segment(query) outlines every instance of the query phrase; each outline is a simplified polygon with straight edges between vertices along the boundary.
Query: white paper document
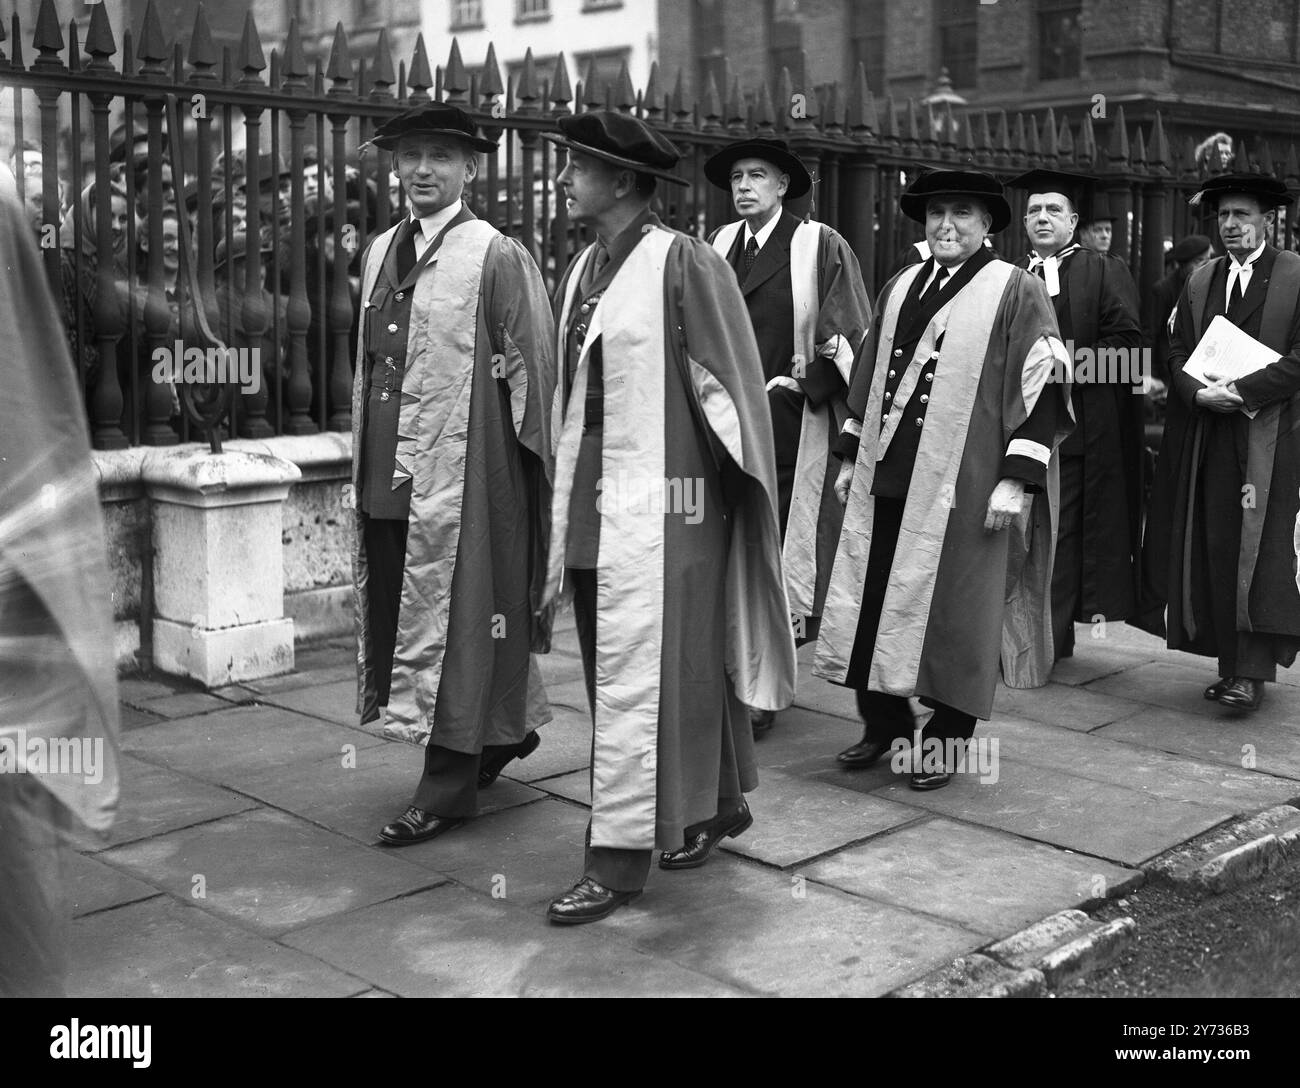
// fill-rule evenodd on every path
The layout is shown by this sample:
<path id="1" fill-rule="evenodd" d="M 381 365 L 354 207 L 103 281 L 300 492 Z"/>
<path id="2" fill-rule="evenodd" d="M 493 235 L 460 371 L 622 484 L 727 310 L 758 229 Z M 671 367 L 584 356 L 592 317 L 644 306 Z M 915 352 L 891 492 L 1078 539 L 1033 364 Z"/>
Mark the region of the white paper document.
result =
<path id="1" fill-rule="evenodd" d="M 1277 361 L 1279 353 L 1256 340 L 1233 324 L 1220 314 L 1214 318 L 1183 368 L 1185 373 L 1208 385 L 1221 381 L 1234 381 Z M 1257 413 L 1243 409 L 1243 413 L 1253 419 Z"/>

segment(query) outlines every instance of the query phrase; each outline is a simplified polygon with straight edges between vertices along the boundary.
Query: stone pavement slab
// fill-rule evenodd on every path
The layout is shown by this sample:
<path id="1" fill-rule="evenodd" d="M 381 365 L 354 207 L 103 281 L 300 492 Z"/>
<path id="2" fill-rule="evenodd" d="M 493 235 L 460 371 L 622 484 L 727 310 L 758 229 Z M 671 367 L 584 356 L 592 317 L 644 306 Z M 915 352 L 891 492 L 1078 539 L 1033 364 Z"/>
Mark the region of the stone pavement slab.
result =
<path id="1" fill-rule="evenodd" d="M 544 779 L 587 768 L 590 764 L 592 729 L 589 711 L 554 705 L 554 720 L 538 730 L 540 741 L 538 748 L 523 761 L 512 761 L 503 772 L 503 776 L 532 784 Z"/>
<path id="2" fill-rule="evenodd" d="M 65 888 L 71 916 L 76 917 L 163 894 L 160 890 L 87 855 L 69 852 Z"/>
<path id="3" fill-rule="evenodd" d="M 721 849 L 784 869 L 923 817 L 919 809 L 769 769 L 761 774 L 759 788 L 747 797 L 754 819 L 753 826 L 739 837 L 725 839 Z"/>
<path id="4" fill-rule="evenodd" d="M 240 789 L 270 805 L 366 844 L 376 843 L 379 829 L 402 813 L 411 801 L 424 766 L 424 748 L 397 741 L 357 750 L 354 765 L 346 765 L 341 755 L 296 766 L 288 774 L 285 767 L 269 767 L 243 780 Z M 529 787 L 501 778 L 491 788 L 480 792 L 480 815 L 542 799 L 546 795 Z"/>
<path id="5" fill-rule="evenodd" d="M 401 860 L 395 853 L 365 847 L 288 815 L 267 810 L 257 810 L 108 850 L 100 856 L 110 864 L 140 877 L 184 900 L 192 898 L 202 878 L 200 906 L 266 936 L 435 884 L 439 877 Z"/>
<path id="6" fill-rule="evenodd" d="M 227 709 L 233 704 L 229 701 L 205 692 L 190 692 L 186 691 L 172 694 L 140 702 L 138 708 L 164 719 L 186 718 Z"/>
<path id="7" fill-rule="evenodd" d="M 1163 708 L 1147 708 L 1141 716 L 1113 724 L 1097 731 L 1096 736 L 1128 745 L 1139 745 L 1241 770 L 1249 760 L 1254 762 L 1250 770 L 1300 780 L 1300 728 L 1287 724 L 1263 721 L 1254 715 L 1231 716 L 1223 714 L 1195 716 Z M 1300 784 L 1293 788 L 1300 796 Z"/>
<path id="8" fill-rule="evenodd" d="M 384 743 L 382 739 L 277 707 L 230 707 L 222 712 L 171 722 L 123 736 L 124 750 L 146 755 L 149 762 L 157 763 L 204 780 L 237 787 L 240 781 L 262 771 L 265 767 L 292 764 L 342 754 L 344 745 L 354 745 L 358 749 Z"/>
<path id="9" fill-rule="evenodd" d="M 1191 718 L 1215 721 L 1231 721 L 1244 715 L 1204 699 L 1203 689 L 1218 678 L 1214 659 L 1205 658 L 1202 665 L 1189 658 L 1189 663 L 1162 661 L 1137 666 L 1098 680 L 1088 686 L 1090 690 L 1146 704 L 1184 712 Z M 1269 685 L 1264 703 L 1258 711 L 1250 713 L 1249 717 L 1264 721 L 1300 724 L 1300 695 L 1278 685 Z"/>
<path id="10" fill-rule="evenodd" d="M 1231 805 L 1208 806 L 1160 797 L 1136 790 L 1021 762 L 1001 756 L 997 783 L 981 783 L 974 776 L 960 775 L 945 789 L 927 792 L 910 790 L 905 777 L 873 792 L 878 796 L 922 807 L 948 817 L 993 828 L 1134 867 L 1169 848 L 1225 820 L 1231 813 Z"/>
<path id="11" fill-rule="evenodd" d="M 1115 639 L 1093 641 L 1087 638 L 1087 629 L 1082 625 L 1076 625 L 1076 656 L 1058 661 L 1051 672 L 1051 682 L 1072 685 L 1084 685 L 1148 662 L 1163 658 L 1169 652 L 1162 649 L 1158 641 L 1153 640 L 1150 647 L 1126 645 Z M 1109 631 L 1114 631 L 1120 625 L 1110 625 Z"/>
<path id="12" fill-rule="evenodd" d="M 293 672 L 267 678 L 242 682 L 241 686 L 254 693 L 266 694 L 282 692 L 350 680 L 353 685 L 352 700 L 355 704 L 357 671 L 354 652 L 349 648 L 325 645 L 295 649 L 295 668 Z"/>
<path id="13" fill-rule="evenodd" d="M 813 711 L 797 705 L 778 714 L 772 730 L 755 740 L 755 757 L 760 768 L 788 770 L 790 764 L 804 765 L 819 760 L 833 763 L 835 754 L 861 739 L 863 728 L 856 716 L 851 719 Z"/>
<path id="14" fill-rule="evenodd" d="M 73 997 L 343 997 L 365 991 L 368 985 L 307 955 L 246 932 L 238 926 L 164 895 L 76 920 L 70 930 L 67 993 Z"/>
<path id="15" fill-rule="evenodd" d="M 547 923 L 541 910 L 526 912 L 454 885 L 383 903 L 344 918 L 329 921 L 288 934 L 284 942 L 400 996 L 723 996 L 738 992 L 735 988 L 667 960 L 643 954 L 613 937 L 602 924 L 562 928 Z M 619 911 L 622 915 L 637 909 L 636 903 Z"/>
<path id="16" fill-rule="evenodd" d="M 956 923 L 1001 938 L 1049 913 L 1115 894 L 1141 881 L 1141 872 L 1031 842 L 1012 835 L 938 818 L 912 825 L 839 852 L 802 870 L 809 879 L 861 896 Z"/>
<path id="17" fill-rule="evenodd" d="M 402 859 L 449 877 L 471 890 L 513 904 L 531 907 L 548 904 L 551 899 L 577 882 L 582 873 L 585 831 L 589 816 L 585 809 L 549 798 L 541 802 L 494 813 L 430 841 L 401 849 Z"/>
<path id="18" fill-rule="evenodd" d="M 589 769 L 585 768 L 568 774 L 533 782 L 536 788 L 556 797 L 568 799 L 589 808 L 591 804 L 590 777 Z"/>
<path id="19" fill-rule="evenodd" d="M 356 711 L 356 679 L 352 678 L 343 680 L 261 694 L 258 699 L 265 704 L 284 708 L 346 726 L 360 727 L 360 717 Z"/>
<path id="20" fill-rule="evenodd" d="M 612 933 L 649 953 L 760 993 L 793 996 L 877 996 L 986 942 L 987 938 L 964 928 L 901 909 L 852 896 L 794 875 L 761 868 L 732 857 L 715 854 L 703 868 L 677 872 L 653 871 L 645 896 L 630 908 L 624 908 L 602 923 Z"/>
<path id="21" fill-rule="evenodd" d="M 119 723 L 123 732 L 154 725 L 161 721 L 166 720 L 161 716 L 122 703 L 120 707 L 120 716 Z"/>
<path id="22" fill-rule="evenodd" d="M 1234 812 L 1253 812 L 1294 796 L 1300 788 L 1298 783 L 1239 767 L 1233 768 L 1162 752 L 1152 747 L 1121 743 L 1099 733 L 1086 735 L 1037 723 L 1004 718 L 992 722 L 979 733 L 998 738 L 1000 756 L 1013 756 L 1016 760 L 1130 788 L 1173 801 L 1187 801 L 1212 806 L 1227 806 Z"/>
<path id="23" fill-rule="evenodd" d="M 995 728 L 999 720 L 1007 716 L 1030 720 L 1066 729 L 1085 732 L 1144 713 L 1148 708 L 1143 704 L 1073 685 L 1053 682 L 1036 689 L 1011 689 L 999 683 L 995 694 L 993 718 L 988 726 L 980 725 L 980 732 Z"/>
<path id="24" fill-rule="evenodd" d="M 120 762 L 120 799 L 117 817 L 106 838 L 82 829 L 73 836 L 80 849 L 92 851 L 158 834 L 254 808 L 257 803 L 229 791 L 124 754 Z"/>

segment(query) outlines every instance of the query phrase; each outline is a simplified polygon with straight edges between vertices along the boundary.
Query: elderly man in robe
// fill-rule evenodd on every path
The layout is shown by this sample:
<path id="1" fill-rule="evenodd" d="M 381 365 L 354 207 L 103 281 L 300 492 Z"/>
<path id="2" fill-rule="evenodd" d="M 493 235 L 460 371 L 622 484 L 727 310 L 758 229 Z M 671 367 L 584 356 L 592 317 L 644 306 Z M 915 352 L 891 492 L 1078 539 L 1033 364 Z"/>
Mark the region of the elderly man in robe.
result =
<path id="1" fill-rule="evenodd" d="M 885 285 L 877 302 L 878 320 L 856 360 L 840 448 L 844 460 L 835 486 L 847 506 L 826 602 L 814 672 L 855 690 L 865 726 L 863 739 L 837 757 L 844 767 L 867 767 L 916 730 L 909 697 L 935 710 L 924 731 L 923 751 L 941 751 L 944 757 L 913 764 L 912 788 L 933 789 L 947 785 L 978 719 L 989 719 L 1001 656 L 1008 682 L 1021 686 L 1044 683 L 1051 662 L 1049 589 L 1054 533 L 1055 449 L 1069 427 L 1069 364 L 1048 296 L 1037 278 L 995 257 L 983 241 L 1009 224 L 1010 210 L 997 179 L 976 171 L 936 171 L 918 178 L 899 199 L 903 213 L 924 224 L 932 258 L 905 268 Z"/>

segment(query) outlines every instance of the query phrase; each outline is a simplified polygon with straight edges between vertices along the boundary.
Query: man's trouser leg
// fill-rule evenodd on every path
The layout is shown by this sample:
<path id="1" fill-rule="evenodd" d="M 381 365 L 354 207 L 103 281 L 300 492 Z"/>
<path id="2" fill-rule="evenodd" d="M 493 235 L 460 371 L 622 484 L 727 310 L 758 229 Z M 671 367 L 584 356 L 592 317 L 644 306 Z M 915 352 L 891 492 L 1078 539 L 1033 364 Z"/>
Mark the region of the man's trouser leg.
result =
<path id="1" fill-rule="evenodd" d="M 913 735 L 913 717 L 907 698 L 869 690 L 866 683 L 878 633 L 879 622 L 896 548 L 905 503 L 904 499 L 879 498 L 875 499 L 875 511 L 871 544 L 864 581 L 861 610 L 846 679 L 855 686 L 858 708 L 864 722 L 866 736 L 872 739 L 888 741 L 901 738 L 910 741 Z"/>
<path id="2" fill-rule="evenodd" d="M 584 875 L 607 888 L 617 891 L 636 891 L 644 887 L 651 865 L 652 851 L 592 846 L 590 819 L 585 838 L 585 858 Z M 595 703 L 596 603 L 596 571 L 588 569 L 567 568 L 566 575 L 572 583 L 575 621 L 587 688 L 594 721 Z M 594 777 L 595 743 L 593 727 L 592 756 L 592 773 Z"/>
<path id="3" fill-rule="evenodd" d="M 403 579 L 408 522 L 404 520 L 366 518 L 363 526 L 369 571 L 369 620 L 379 704 L 386 707 L 389 698 Z M 426 748 L 424 770 L 411 804 L 427 812 L 450 818 L 467 818 L 476 815 L 479 754 L 458 752 L 430 743 Z"/>
<path id="4" fill-rule="evenodd" d="M 362 522 L 368 569 L 368 604 L 372 659 L 378 692 L 378 706 L 386 706 L 389 700 L 391 677 L 403 578 L 408 524 L 406 520 L 375 519 L 365 516 Z"/>
<path id="5" fill-rule="evenodd" d="M 1080 456 L 1061 456 L 1060 461 L 1060 498 L 1058 520 L 1059 524 L 1052 579 L 1052 620 L 1054 655 L 1057 659 L 1072 655 L 1074 647 L 1074 624 L 1080 600 L 1082 583 L 1082 518 L 1084 471 L 1084 458 Z"/>

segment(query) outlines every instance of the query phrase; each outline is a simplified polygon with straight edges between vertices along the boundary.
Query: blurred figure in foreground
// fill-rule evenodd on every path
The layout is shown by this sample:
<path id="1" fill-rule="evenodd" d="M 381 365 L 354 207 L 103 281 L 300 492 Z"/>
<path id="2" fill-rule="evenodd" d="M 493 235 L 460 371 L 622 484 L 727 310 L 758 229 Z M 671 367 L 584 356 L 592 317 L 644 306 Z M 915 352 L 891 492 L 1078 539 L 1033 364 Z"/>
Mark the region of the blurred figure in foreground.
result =
<path id="1" fill-rule="evenodd" d="M 0 196 L 0 371 L 6 375 L 6 395 L 0 402 L 0 996 L 60 996 L 64 988 L 67 911 L 62 883 L 61 835 L 77 820 L 102 833 L 112 824 L 118 791 L 117 746 L 118 709 L 104 532 L 82 401 L 61 323 L 20 205 Z"/>

